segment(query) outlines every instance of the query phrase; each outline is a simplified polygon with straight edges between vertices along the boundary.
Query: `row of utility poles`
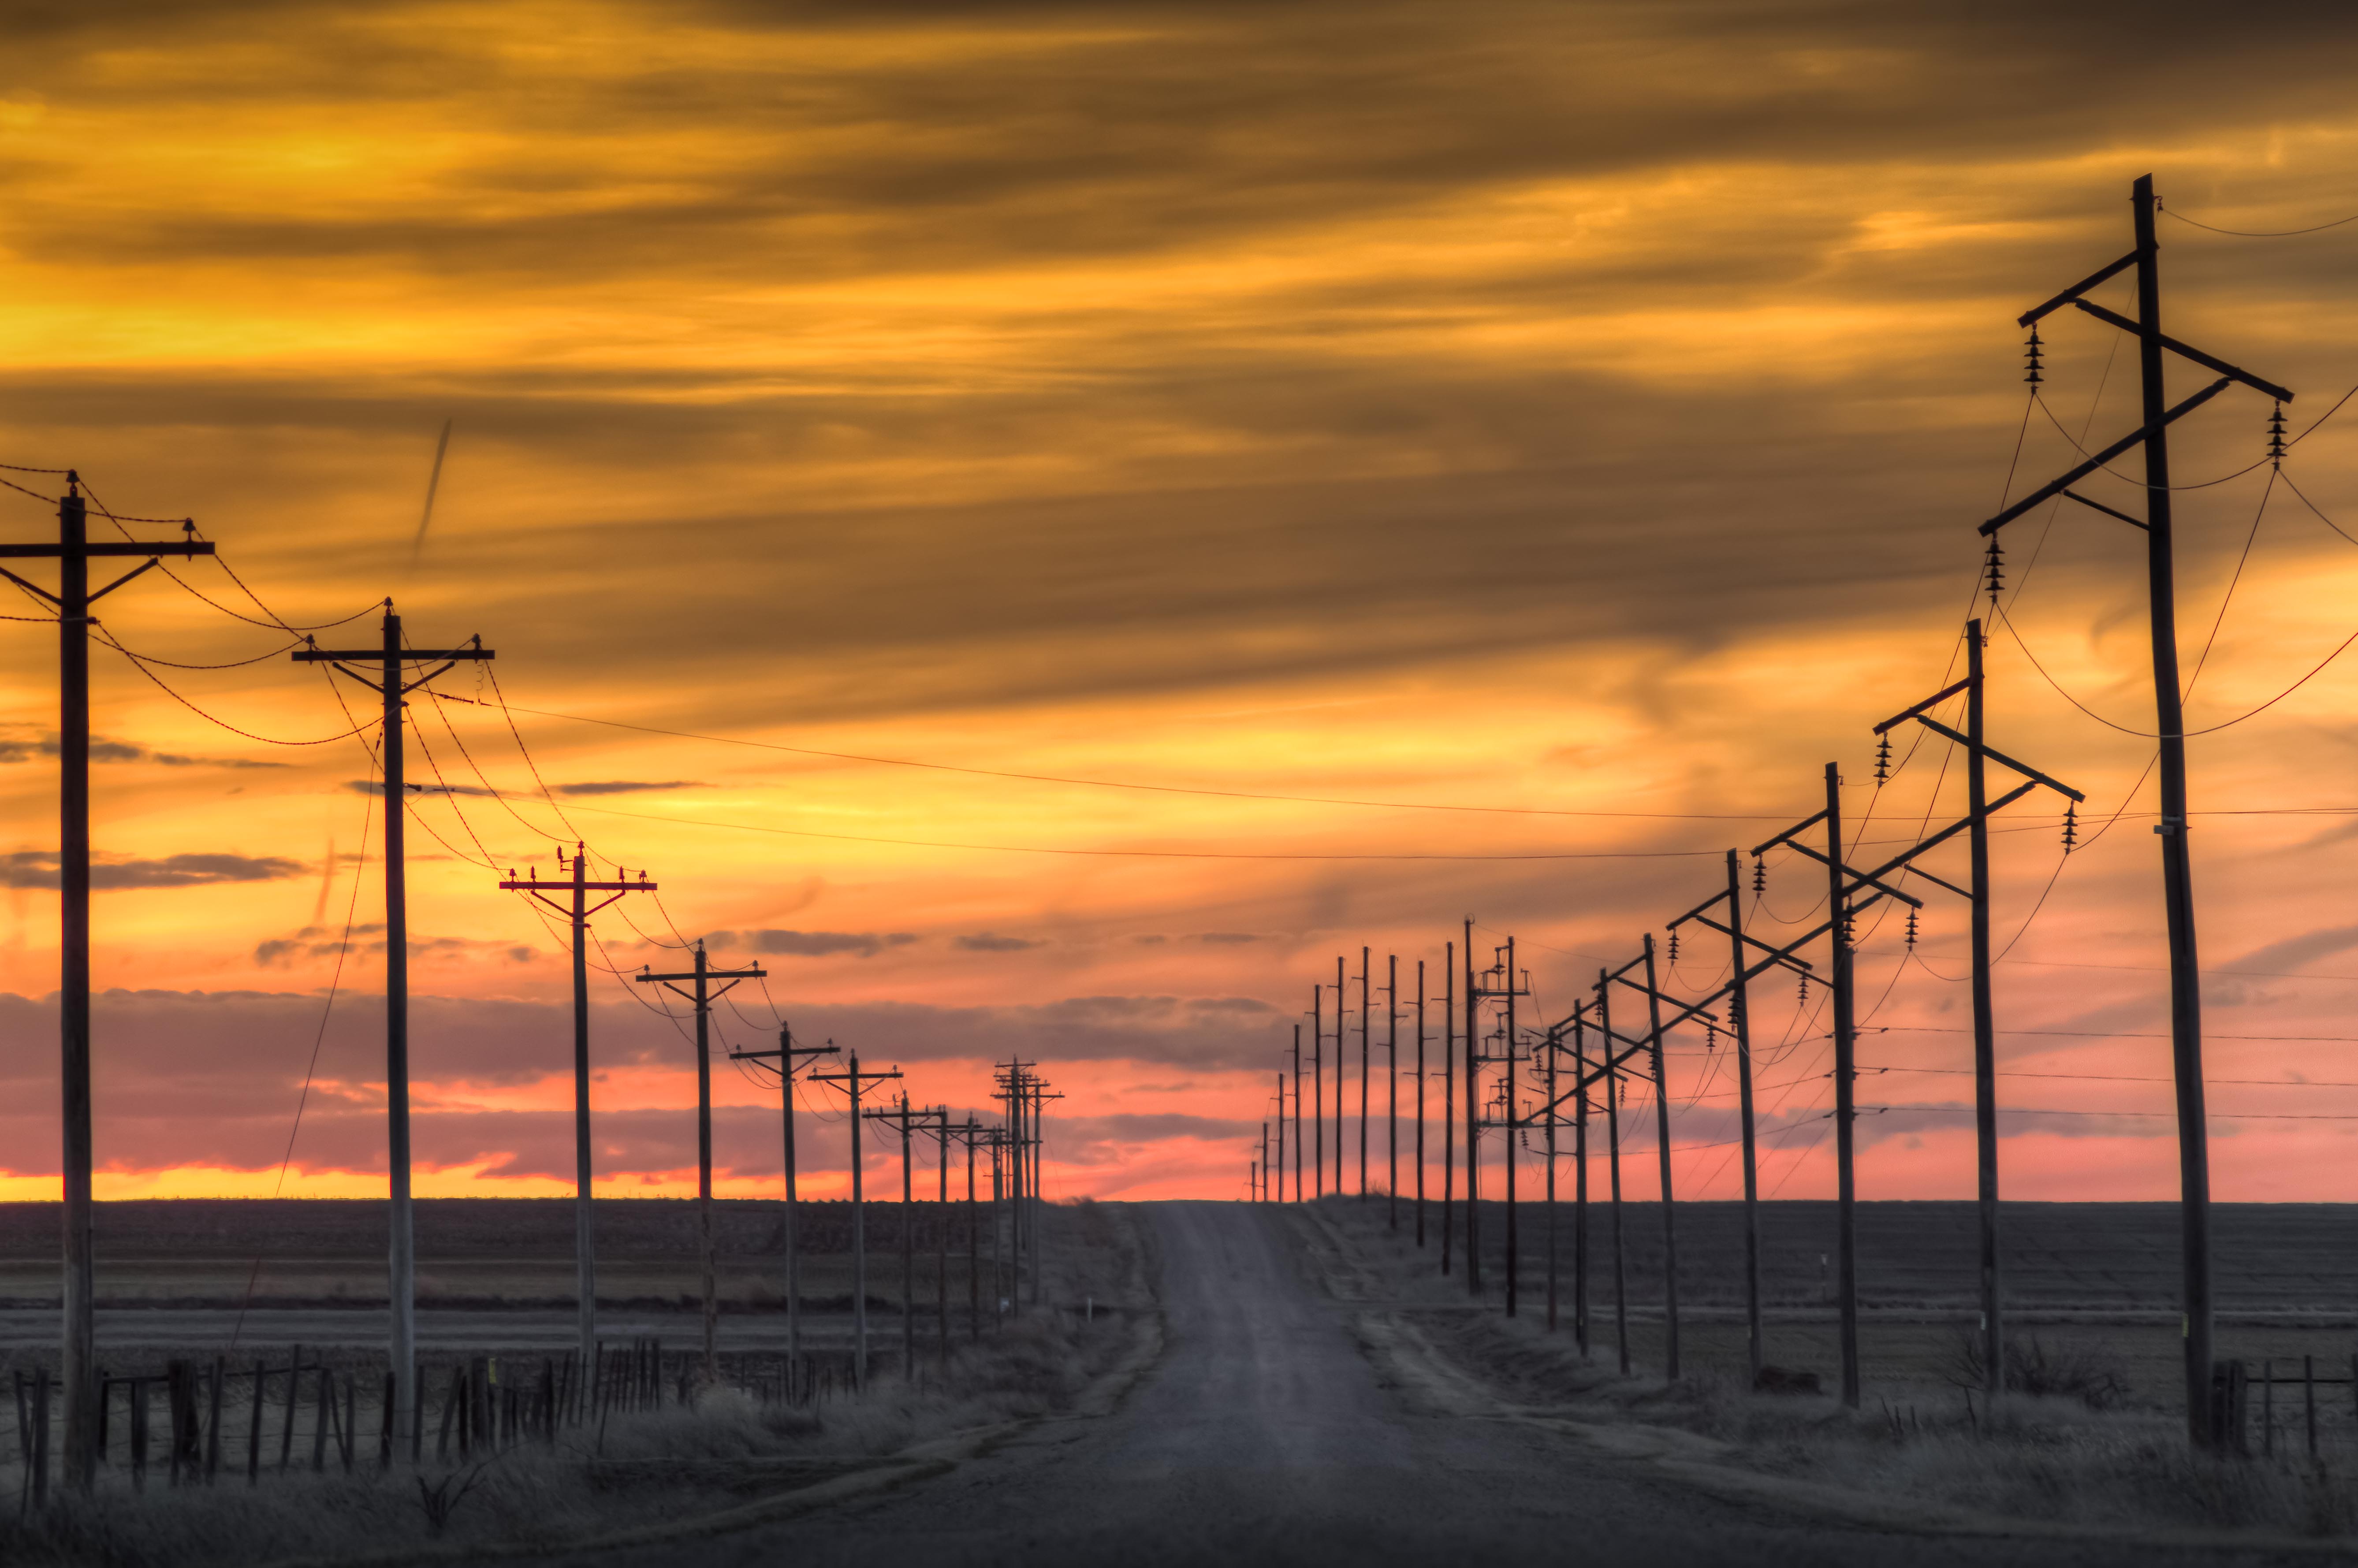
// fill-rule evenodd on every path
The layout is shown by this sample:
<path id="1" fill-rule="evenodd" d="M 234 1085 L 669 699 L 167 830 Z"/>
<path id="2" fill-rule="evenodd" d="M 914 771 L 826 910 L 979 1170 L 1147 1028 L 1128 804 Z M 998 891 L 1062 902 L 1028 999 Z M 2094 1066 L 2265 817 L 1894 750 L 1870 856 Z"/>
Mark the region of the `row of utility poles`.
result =
<path id="1" fill-rule="evenodd" d="M 1856 921 L 1876 907 L 1905 906 L 1909 946 L 1924 901 L 1909 886 L 1964 900 L 1970 923 L 1981 1369 L 1991 1396 L 2005 1391 L 1988 824 L 2000 811 L 2041 789 L 2065 798 L 2063 849 L 2071 851 L 2082 793 L 1987 743 L 1984 621 L 1965 624 L 1963 677 L 1877 725 L 1877 784 L 1887 779 L 1893 732 L 1918 726 L 1963 752 L 1968 789 L 1965 814 L 1877 864 L 1861 866 L 1845 840 L 1839 768 L 1824 766 L 1824 808 L 1753 847 L 1755 898 L 1766 886 L 1765 855 L 1786 850 L 1823 875 L 1823 918 L 1798 937 L 1774 944 L 1747 930 L 1739 851 L 1728 849 L 1725 885 L 1667 924 L 1673 962 L 1682 927 L 1713 931 L 1728 943 L 1728 979 L 1700 999 L 1665 993 L 1650 932 L 1629 962 L 1604 968 L 1570 1016 L 1541 1028 L 1519 1022 L 1516 1002 L 1527 994 L 1510 937 L 1477 975 L 1466 923 L 1462 1032 L 1444 1037 L 1444 1085 L 1462 1068 L 1465 1108 L 1465 1276 L 1470 1291 L 1482 1291 L 1478 1152 L 1486 1133 L 1506 1137 L 1503 1308 L 1516 1313 L 1520 1281 L 1517 1153 L 1537 1130 L 1552 1206 L 1560 1128 L 1571 1127 L 1576 1169 L 1574 1328 L 1588 1348 L 1588 1130 L 1593 1115 L 1605 1119 L 1615 1241 L 1613 1281 L 1621 1365 L 1628 1367 L 1627 1275 L 1620 1242 L 1620 1114 L 1629 1076 L 1652 1090 L 1662 1231 L 1665 1373 L 1679 1376 L 1679 1271 L 1664 1041 L 1670 1031 L 1703 1026 L 1707 1054 L 1732 1042 L 1738 1098 L 1748 1358 L 1756 1379 L 1764 1365 L 1751 983 L 1772 969 L 1796 976 L 1804 1002 L 1815 979 L 1832 1042 L 1842 1399 L 1855 1407 L 1861 1396 L 1855 1201 Z M 2281 409 L 2294 393 L 2163 332 L 2152 178 L 2133 182 L 2133 249 L 2017 319 L 2030 333 L 2027 381 L 2039 396 L 2042 319 L 2067 307 L 2129 334 L 2138 345 L 2141 420 L 2135 428 L 1982 523 L 1991 619 L 2003 616 L 2001 530 L 2036 510 L 2069 501 L 2142 532 L 2155 701 L 2163 903 L 2169 942 L 2172 1061 L 2180 1141 L 2185 1400 L 2190 1439 L 2211 1447 L 2218 1428 L 2200 988 L 2190 850 L 2183 700 L 2175 622 L 2169 427 L 2237 384 L 2274 400 L 2266 460 L 2279 465 L 2286 452 Z M 2098 502 L 2072 488 L 2136 449 L 2142 454 L 2142 516 Z M 1334 1190 L 1342 1192 L 1343 964 L 1338 959 L 1335 1035 L 1337 1152 Z M 2173 356 L 2214 378 L 2182 401 L 2169 401 L 2164 370 Z M 1324 986 L 1314 994 L 1310 1051 L 1314 1103 L 1323 1105 Z M 2135 279 L 2134 317 L 2098 305 L 2089 294 L 2123 272 Z M 1444 1142 L 1441 1269 L 1452 1267 L 1454 1151 Z M 1294 1198 L 1303 1198 L 1300 1028 L 1293 1044 Z M 1963 873 L 1934 871 L 1921 858 L 1962 837 L 1967 852 Z M 1361 1137 L 1366 1138 L 1366 949 L 1361 969 Z M 1612 1002 L 1633 994 L 1646 1004 L 1642 1027 L 1617 1023 Z M 1551 1219 L 1548 1257 L 1548 1321 L 1556 1323 L 1557 1252 Z M 1280 1071 L 1278 1127 L 1282 1150 L 1288 1100 Z M 1956 723 L 1935 716 L 1962 697 L 1963 712 Z M 1991 765 L 2012 776 L 1995 796 Z M 1801 953 L 1822 941 L 1815 964 Z"/>
<path id="2" fill-rule="evenodd" d="M 55 543 L 0 544 L 0 559 L 54 559 L 59 566 L 55 593 L 0 566 L 3 575 L 55 610 L 59 633 L 62 1236 L 61 1350 L 64 1477 L 70 1487 L 86 1490 L 94 1477 L 99 1412 L 94 1344 L 91 989 L 90 643 L 101 634 L 92 605 L 165 560 L 214 555 L 186 521 L 177 540 L 91 540 L 88 501 L 78 473 L 59 470 L 64 480 Z M 373 752 L 385 806 L 382 830 L 386 953 L 385 1054 L 388 1154 L 388 1381 L 395 1452 L 414 1452 L 420 1406 L 410 1118 L 406 831 L 409 797 L 405 746 L 410 697 L 456 665 L 494 659 L 479 636 L 453 648 L 412 648 L 389 599 L 375 645 L 330 649 L 307 635 L 290 655 L 364 687 L 377 704 Z M 842 1088 L 851 1099 L 857 1378 L 868 1369 L 861 1128 L 864 1119 L 897 1119 L 903 1134 L 903 1203 L 911 1196 L 907 1141 L 913 1128 L 935 1136 L 942 1152 L 937 1302 L 946 1355 L 947 1167 L 952 1144 L 967 1148 L 970 1317 L 978 1334 L 981 1318 L 974 1162 L 979 1150 L 991 1160 L 995 1258 L 1000 1205 L 1015 1214 L 1005 1282 L 993 1280 L 998 1301 L 1019 1300 L 1026 1271 L 1037 1301 L 1039 1120 L 1049 1092 L 1028 1063 L 1019 1066 L 1021 1119 L 997 1129 L 901 1104 L 881 1112 L 861 1104 L 871 1089 L 901 1075 L 862 1070 L 854 1055 L 842 1074 L 806 1073 L 808 1079 Z M 570 923 L 573 964 L 578 1336 L 585 1365 L 596 1348 L 596 1299 L 587 954 L 590 916 L 630 893 L 657 891 L 645 875 L 593 881 L 579 845 L 553 879 L 511 874 L 499 886 L 547 903 Z M 689 970 L 634 977 L 676 991 L 693 1006 L 698 1091 L 698 1221 L 706 1373 L 717 1376 L 717 1281 L 712 1206 L 710 1005 L 761 968 L 714 969 L 698 942 Z M 799 1355 L 801 1333 L 793 1101 L 797 1071 L 838 1049 L 797 1044 L 784 1028 L 776 1050 L 734 1054 L 777 1071 L 784 1107 L 788 1340 Z M 92 561 L 145 557 L 146 562 L 92 592 Z M 912 1301 L 905 1255 L 912 1227 L 903 1209 L 904 1320 Z"/>

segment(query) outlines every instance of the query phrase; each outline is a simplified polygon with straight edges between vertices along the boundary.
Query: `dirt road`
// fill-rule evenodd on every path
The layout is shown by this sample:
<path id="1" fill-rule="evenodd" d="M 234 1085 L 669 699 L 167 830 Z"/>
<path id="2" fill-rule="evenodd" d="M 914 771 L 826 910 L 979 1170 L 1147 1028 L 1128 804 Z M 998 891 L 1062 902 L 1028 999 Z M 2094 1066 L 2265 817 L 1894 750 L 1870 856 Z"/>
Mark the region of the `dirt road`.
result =
<path id="1" fill-rule="evenodd" d="M 1722 1504 L 1670 1484 L 1636 1461 L 1600 1459 L 1551 1433 L 1508 1422 L 1421 1414 L 1387 1386 L 1352 1333 L 1349 1313 L 1309 1278 L 1285 1217 L 1242 1205 L 1205 1203 L 1143 1206 L 1155 1235 L 1167 1329 L 1165 1352 L 1112 1416 L 1052 1422 L 936 1479 L 744 1533 L 571 1559 L 587 1568 L 826 1563 L 1059 1564 L 1483 1563 L 1833 1564 L 2100 1564 L 2176 1561 L 2170 1554 L 2072 1544 L 1952 1540 L 1820 1525 L 1801 1517 Z"/>

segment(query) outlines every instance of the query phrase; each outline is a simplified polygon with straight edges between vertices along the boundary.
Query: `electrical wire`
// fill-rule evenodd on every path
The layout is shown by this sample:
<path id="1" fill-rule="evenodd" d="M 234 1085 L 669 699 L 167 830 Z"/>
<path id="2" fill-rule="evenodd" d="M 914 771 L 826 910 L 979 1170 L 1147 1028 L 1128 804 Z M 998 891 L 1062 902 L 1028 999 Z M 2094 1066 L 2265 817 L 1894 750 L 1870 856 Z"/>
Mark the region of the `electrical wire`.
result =
<path id="1" fill-rule="evenodd" d="M 2293 237 L 2323 232 L 2358 222 L 2358 214 L 2308 227 L 2286 231 L 2266 232 L 2239 231 L 2215 226 L 2189 218 L 2168 208 L 2157 200 L 2156 210 L 2181 223 L 2211 232 L 2232 237 L 2260 238 Z"/>

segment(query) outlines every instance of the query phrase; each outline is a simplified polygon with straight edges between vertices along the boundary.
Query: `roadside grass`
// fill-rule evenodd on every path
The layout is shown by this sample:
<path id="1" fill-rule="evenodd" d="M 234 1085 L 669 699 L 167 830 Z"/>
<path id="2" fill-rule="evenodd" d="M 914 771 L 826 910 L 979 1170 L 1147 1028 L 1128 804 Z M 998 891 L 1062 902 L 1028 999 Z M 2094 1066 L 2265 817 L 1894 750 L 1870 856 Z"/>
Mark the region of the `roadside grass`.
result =
<path id="1" fill-rule="evenodd" d="M 1150 1310 L 1140 1234 L 1130 1212 L 1118 1206 L 1074 1203 L 1050 1208 L 1041 1302 L 974 1344 L 956 1336 L 946 1367 L 921 1347 L 914 1379 L 880 1375 L 866 1391 L 799 1407 L 764 1401 L 726 1386 L 698 1390 L 689 1404 L 624 1413 L 472 1460 L 376 1468 L 371 1454 L 353 1471 L 267 1473 L 257 1487 L 225 1472 L 214 1485 L 168 1486 L 164 1467 L 153 1465 L 142 1490 L 117 1466 L 106 1467 L 90 1498 L 52 1497 L 49 1509 L 0 1514 L 0 1562 L 48 1568 L 200 1568 L 313 1561 L 369 1561 L 566 1545 L 591 1537 L 679 1523 L 867 1466 L 936 1438 L 1057 1414 L 1130 1349 L 1137 1314 Z M 14 1467 L 0 1471 L 0 1486 L 20 1496 L 23 1476 Z"/>
<path id="2" fill-rule="evenodd" d="M 1585 1357 L 1576 1346 L 1567 1312 L 1551 1332 L 1541 1305 L 1528 1294 L 1517 1317 L 1468 1303 L 1462 1282 L 1439 1278 L 1433 1254 L 1386 1231 L 1381 1207 L 1327 1200 L 1307 1227 L 1314 1252 L 1331 1247 L 1326 1273 L 1337 1294 L 1396 1312 L 1454 1368 L 1506 1405 L 1529 1414 L 1676 1429 L 1707 1441 L 1692 1456 L 1769 1476 L 1965 1512 L 2092 1527 L 2238 1530 L 2277 1535 L 2341 1536 L 2358 1530 L 2358 1459 L 2342 1420 L 2310 1459 L 2292 1397 L 2278 1390 L 2275 1454 L 2263 1454 L 2255 1428 L 2250 1457 L 2201 1455 L 2190 1450 L 2182 1416 L 2152 1398 L 2139 1398 L 2096 1332 L 2052 1345 L 2032 1325 L 2014 1330 L 2008 1394 L 1991 1411 L 1977 1387 L 1979 1355 L 1961 1323 L 1922 1336 L 1927 1346 L 1902 1375 L 1872 1379 L 1858 1411 L 1827 1394 L 1756 1392 L 1736 1363 L 1714 1357 L 1670 1383 L 1641 1359 L 1622 1378 L 1606 1322 Z"/>

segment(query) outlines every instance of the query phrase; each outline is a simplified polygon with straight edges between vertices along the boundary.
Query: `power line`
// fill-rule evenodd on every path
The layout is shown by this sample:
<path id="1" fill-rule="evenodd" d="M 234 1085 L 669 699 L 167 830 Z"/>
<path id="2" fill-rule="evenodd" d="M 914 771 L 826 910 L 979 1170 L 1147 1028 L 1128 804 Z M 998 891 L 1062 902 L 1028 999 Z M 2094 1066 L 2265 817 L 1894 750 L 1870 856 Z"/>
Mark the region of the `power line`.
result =
<path id="1" fill-rule="evenodd" d="M 2239 231 L 2215 226 L 2192 219 L 2168 208 L 2157 201 L 2157 210 L 2164 215 L 2188 225 L 2212 232 L 2234 237 L 2259 238 L 2292 237 L 2318 232 L 2340 227 L 2358 221 L 2357 214 L 2307 227 L 2286 231 L 2260 232 Z"/>

